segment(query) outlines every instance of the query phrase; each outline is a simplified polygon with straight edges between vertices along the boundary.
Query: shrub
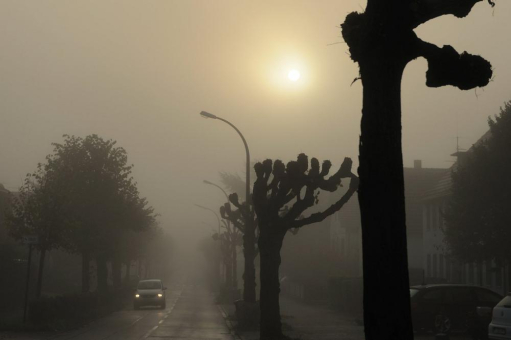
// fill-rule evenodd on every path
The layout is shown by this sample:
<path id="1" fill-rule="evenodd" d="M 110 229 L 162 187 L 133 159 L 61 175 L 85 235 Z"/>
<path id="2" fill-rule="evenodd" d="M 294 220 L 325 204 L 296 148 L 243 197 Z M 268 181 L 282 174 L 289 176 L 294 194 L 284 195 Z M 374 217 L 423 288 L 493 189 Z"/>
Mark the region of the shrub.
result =
<path id="1" fill-rule="evenodd" d="M 30 303 L 29 314 L 29 320 L 32 325 L 40 329 L 61 330 L 65 330 L 78 327 L 97 318 L 122 308 L 123 304 L 123 294 L 119 293 L 113 293 L 102 295 L 95 293 L 86 293 L 82 294 L 78 294 L 49 297 L 42 297 Z"/>

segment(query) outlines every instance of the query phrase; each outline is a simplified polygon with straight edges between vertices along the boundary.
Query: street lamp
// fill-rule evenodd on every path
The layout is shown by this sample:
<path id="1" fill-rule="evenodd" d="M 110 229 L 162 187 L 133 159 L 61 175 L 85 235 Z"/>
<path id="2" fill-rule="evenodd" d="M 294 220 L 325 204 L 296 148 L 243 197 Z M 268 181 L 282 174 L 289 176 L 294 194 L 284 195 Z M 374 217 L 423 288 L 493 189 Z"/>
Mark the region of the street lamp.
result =
<path id="1" fill-rule="evenodd" d="M 226 120 L 215 115 L 205 111 L 201 111 L 200 114 L 203 118 L 217 119 L 226 123 L 232 127 L 238 133 L 242 140 L 244 144 L 246 152 L 246 202 L 249 215 L 250 215 L 250 155 L 248 145 L 244 137 L 240 131 L 233 124 Z"/>
<path id="2" fill-rule="evenodd" d="M 226 198 L 228 203 L 229 203 L 229 197 L 223 188 L 222 188 L 218 185 L 207 180 L 203 180 L 203 183 L 211 185 L 216 187 L 220 189 L 224 194 Z"/>
<path id="3" fill-rule="evenodd" d="M 218 234 L 220 234 L 220 232 L 221 224 L 220 219 L 217 213 L 213 210 L 203 206 L 196 204 L 194 205 L 200 208 L 213 212 L 216 217 L 218 221 Z"/>

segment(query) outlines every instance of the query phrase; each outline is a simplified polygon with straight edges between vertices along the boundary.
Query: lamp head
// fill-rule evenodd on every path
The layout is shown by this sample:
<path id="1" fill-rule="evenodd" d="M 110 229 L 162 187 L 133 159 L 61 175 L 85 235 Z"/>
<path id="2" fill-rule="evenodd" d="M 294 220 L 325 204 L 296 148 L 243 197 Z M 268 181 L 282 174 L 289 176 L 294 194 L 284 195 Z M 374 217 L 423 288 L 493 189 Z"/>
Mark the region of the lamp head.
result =
<path id="1" fill-rule="evenodd" d="M 216 119 L 218 118 L 214 115 L 210 113 L 205 111 L 201 111 L 200 114 L 203 118 L 209 118 Z"/>

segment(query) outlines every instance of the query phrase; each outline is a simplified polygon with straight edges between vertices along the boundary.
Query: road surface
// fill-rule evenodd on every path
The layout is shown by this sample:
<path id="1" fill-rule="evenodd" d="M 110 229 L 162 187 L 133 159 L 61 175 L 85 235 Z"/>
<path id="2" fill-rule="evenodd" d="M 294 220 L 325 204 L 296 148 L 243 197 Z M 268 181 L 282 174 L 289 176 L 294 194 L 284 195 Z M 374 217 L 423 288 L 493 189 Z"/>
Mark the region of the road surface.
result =
<path id="1" fill-rule="evenodd" d="M 80 330 L 57 337 L 56 340 L 129 340 L 150 339 L 197 340 L 234 340 L 218 306 L 214 304 L 214 296 L 204 289 L 194 286 L 186 286 L 179 289 L 170 287 L 167 296 L 167 308 L 163 310 L 156 309 L 149 307 L 138 310 L 126 309 L 99 320 Z"/>

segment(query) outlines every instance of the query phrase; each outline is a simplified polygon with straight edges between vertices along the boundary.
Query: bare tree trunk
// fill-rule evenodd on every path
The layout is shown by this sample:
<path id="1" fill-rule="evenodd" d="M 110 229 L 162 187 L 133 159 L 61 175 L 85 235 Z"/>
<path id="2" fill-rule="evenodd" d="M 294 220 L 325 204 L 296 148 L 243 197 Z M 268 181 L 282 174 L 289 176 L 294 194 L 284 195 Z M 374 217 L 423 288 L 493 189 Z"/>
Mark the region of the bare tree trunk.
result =
<path id="1" fill-rule="evenodd" d="M 247 221 L 245 228 L 245 232 L 243 236 L 244 267 L 243 280 L 244 280 L 243 299 L 245 302 L 254 303 L 256 302 L 256 283 L 255 264 L 254 264 L 256 255 L 255 246 L 255 223 L 252 221 Z"/>
<path id="2" fill-rule="evenodd" d="M 125 281 L 126 285 L 129 285 L 130 281 L 131 271 L 131 260 L 128 260 L 126 263 L 126 270 Z"/>
<path id="3" fill-rule="evenodd" d="M 401 80 L 406 62 L 405 58 L 400 58 L 396 51 L 387 51 L 386 48 L 393 48 L 385 45 L 372 57 L 359 62 L 363 85 L 363 112 L 361 126 L 359 176 L 360 174 L 359 199 L 361 213 L 363 250 L 364 306 L 365 335 L 367 340 L 406 339 L 413 339 L 410 311 L 409 280 L 408 270 L 403 169 L 401 139 Z"/>
<path id="4" fill-rule="evenodd" d="M 112 269 L 113 287 L 116 289 L 120 289 L 122 285 L 121 278 L 122 265 L 119 256 L 115 253 L 112 260 Z"/>
<path id="5" fill-rule="evenodd" d="M 232 277 L 232 260 L 229 255 L 229 257 L 224 258 L 225 270 L 225 287 L 228 289 L 232 287 L 233 278 Z"/>
<path id="6" fill-rule="evenodd" d="M 108 274 L 107 261 L 105 256 L 100 254 L 96 257 L 97 277 L 97 288 L 100 293 L 107 293 L 108 291 Z"/>
<path id="7" fill-rule="evenodd" d="M 90 255 L 88 252 L 84 251 L 83 253 L 82 251 L 82 293 L 86 293 L 90 291 Z"/>
<path id="8" fill-rule="evenodd" d="M 237 248 L 235 244 L 234 244 L 232 248 L 232 287 L 236 289 L 238 288 L 237 281 Z"/>
<path id="9" fill-rule="evenodd" d="M 260 254 L 260 278 L 261 282 L 260 295 L 260 339 L 275 339 L 283 337 L 280 311 L 279 298 L 280 290 L 279 269 L 281 262 L 281 257 L 280 252 L 285 234 L 286 233 L 266 228 L 260 228 L 260 234 L 258 242 Z"/>
<path id="10" fill-rule="evenodd" d="M 36 298 L 42 297 L 41 296 L 42 287 L 43 275 L 44 265 L 45 259 L 46 249 L 42 248 L 40 252 L 39 266 L 38 271 L 38 277 L 36 289 Z"/>

